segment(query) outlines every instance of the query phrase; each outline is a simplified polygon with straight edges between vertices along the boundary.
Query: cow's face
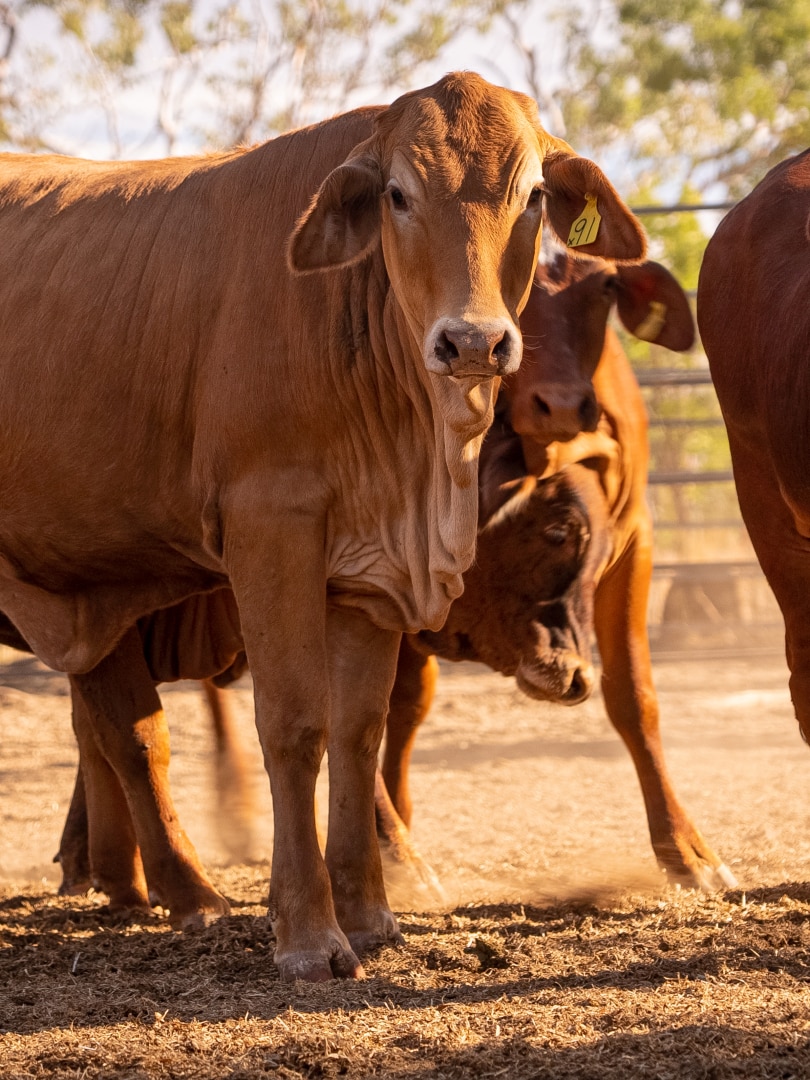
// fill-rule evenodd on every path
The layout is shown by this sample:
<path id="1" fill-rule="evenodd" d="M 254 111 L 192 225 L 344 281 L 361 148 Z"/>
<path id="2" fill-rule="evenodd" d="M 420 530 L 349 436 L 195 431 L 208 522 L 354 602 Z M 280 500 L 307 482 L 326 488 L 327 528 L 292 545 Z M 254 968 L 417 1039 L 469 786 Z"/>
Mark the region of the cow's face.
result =
<path id="1" fill-rule="evenodd" d="M 649 261 L 629 267 L 602 259 L 576 259 L 547 235 L 544 239 L 531 291 L 520 320 L 524 344 L 524 360 L 520 370 L 505 381 L 502 391 L 515 432 L 545 447 L 552 442 L 567 442 L 581 432 L 595 431 L 600 411 L 592 380 L 604 348 L 607 319 L 614 305 L 625 328 L 638 337 L 680 352 L 691 347 L 694 337 L 694 324 L 687 297 L 671 274 L 662 265 Z"/>
<path id="2" fill-rule="evenodd" d="M 609 554 L 611 536 L 605 501 L 597 476 L 584 466 L 570 466 L 544 481 L 529 476 L 505 486 L 500 496 L 506 500 L 493 512 L 479 533 L 476 563 L 464 576 L 465 592 L 453 604 L 443 630 L 418 634 L 420 645 L 450 660 L 478 660 L 506 675 L 513 675 L 521 689 L 533 698 L 571 704 L 585 700 L 593 688 L 592 646 L 594 589 Z"/>
<path id="3" fill-rule="evenodd" d="M 603 222 L 587 253 L 634 259 L 642 256 L 645 242 L 639 226 L 598 168 L 546 133 L 539 124 L 535 104 L 526 96 L 492 86 L 475 74 L 450 74 L 431 87 L 404 95 L 378 116 L 373 135 L 327 178 L 294 232 L 289 251 L 291 269 L 299 273 L 348 265 L 366 257 L 380 245 L 395 304 L 430 376 L 444 382 L 449 377 L 466 389 L 478 382 L 515 371 L 523 354 L 518 318 L 526 300 L 539 249 L 543 202 L 552 228 L 565 236 L 586 205 L 586 194 L 596 197 Z"/>

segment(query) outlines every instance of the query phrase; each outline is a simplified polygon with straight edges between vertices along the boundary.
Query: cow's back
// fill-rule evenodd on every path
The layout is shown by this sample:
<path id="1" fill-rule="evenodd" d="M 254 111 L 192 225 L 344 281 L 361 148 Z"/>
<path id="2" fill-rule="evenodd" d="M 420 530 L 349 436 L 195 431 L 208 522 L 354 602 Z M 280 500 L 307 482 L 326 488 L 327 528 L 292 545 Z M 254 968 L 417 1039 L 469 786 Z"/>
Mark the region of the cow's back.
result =
<path id="1" fill-rule="evenodd" d="M 234 473 L 248 474 L 258 453 L 311 453 L 305 423 L 326 425 L 334 411 L 324 404 L 334 388 L 321 371 L 305 385 L 296 357 L 322 363 L 332 328 L 326 319 L 322 338 L 302 347 L 302 318 L 324 295 L 289 273 L 285 256 L 289 233 L 323 179 L 369 133 L 377 110 L 366 109 L 281 137 L 251 150 L 154 162 L 106 163 L 22 155 L 0 156 L 0 605 L 42 659 L 60 670 L 84 671 L 109 651 L 125 628 L 142 615 L 225 583 L 217 530 L 219 492 Z M 297 439 L 287 438 L 285 427 L 298 424 Z"/>
<path id="2" fill-rule="evenodd" d="M 140 576 L 130 554 L 137 545 L 147 574 L 171 572 L 180 550 L 199 544 L 201 511 L 206 496 L 198 477 L 210 475 L 219 446 L 228 436 L 250 442 L 252 409 L 260 386 L 264 413 L 254 424 L 283 426 L 290 411 L 284 394 L 292 391 L 297 319 L 313 291 L 286 270 L 285 246 L 293 225 L 325 175 L 370 131 L 374 110 L 369 109 L 276 139 L 255 150 L 153 162 L 104 163 L 22 155 L 0 155 L 0 489 L 3 493 L 0 550 L 13 550 L 20 575 L 57 591 L 80 582 L 88 567 L 118 580 Z M 55 519 L 66 525 L 57 539 L 52 528 Z M 270 378 L 278 385 L 271 396 L 265 389 Z"/>

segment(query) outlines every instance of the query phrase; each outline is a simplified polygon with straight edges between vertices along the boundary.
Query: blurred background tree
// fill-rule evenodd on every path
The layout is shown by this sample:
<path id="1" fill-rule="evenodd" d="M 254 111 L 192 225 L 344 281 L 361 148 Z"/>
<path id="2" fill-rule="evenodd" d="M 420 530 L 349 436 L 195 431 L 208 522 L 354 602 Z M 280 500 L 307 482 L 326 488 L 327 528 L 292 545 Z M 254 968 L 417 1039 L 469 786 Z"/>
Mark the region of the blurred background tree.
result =
<path id="1" fill-rule="evenodd" d="M 352 105 L 385 99 L 419 83 L 420 74 L 464 34 L 481 37 L 505 11 L 523 9 L 529 0 L 447 0 L 438 8 L 427 0 L 1 0 L 0 5 L 0 140 L 13 148 L 117 157 L 165 154 L 254 142 L 295 126 L 313 122 Z"/>
<path id="2" fill-rule="evenodd" d="M 650 0 L 619 0 L 571 9 L 565 21 L 567 79 L 560 91 L 560 107 L 572 140 L 585 141 L 595 152 L 608 150 L 620 142 L 647 184 L 690 184 L 703 193 L 726 193 L 735 199 L 746 193 L 772 165 L 810 144 L 810 6 L 803 0 Z"/>

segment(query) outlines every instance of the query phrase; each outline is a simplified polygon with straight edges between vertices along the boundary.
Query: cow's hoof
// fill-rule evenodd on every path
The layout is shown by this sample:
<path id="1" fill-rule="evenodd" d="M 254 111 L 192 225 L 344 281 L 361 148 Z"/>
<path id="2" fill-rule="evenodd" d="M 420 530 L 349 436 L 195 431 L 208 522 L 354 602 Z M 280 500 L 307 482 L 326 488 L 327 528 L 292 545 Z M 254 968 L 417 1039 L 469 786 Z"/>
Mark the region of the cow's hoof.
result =
<path id="1" fill-rule="evenodd" d="M 352 950 L 338 946 L 333 949 L 331 953 L 314 951 L 293 952 L 281 955 L 276 951 L 275 960 L 282 982 L 292 982 L 298 980 L 309 982 L 321 982 L 330 981 L 335 978 L 346 978 L 361 979 L 365 977 L 365 972 L 357 956 Z"/>
<path id="2" fill-rule="evenodd" d="M 78 896 L 87 895 L 93 886 L 89 877 L 78 879 L 69 879 L 64 875 L 57 894 L 58 896 Z"/>
<path id="3" fill-rule="evenodd" d="M 390 903 L 398 910 L 429 910 L 446 907 L 448 903 L 447 895 L 437 875 L 430 865 L 413 849 L 403 857 L 381 844 L 381 854 L 387 895 Z"/>
<path id="4" fill-rule="evenodd" d="M 721 891 L 727 889 L 734 889 L 738 887 L 737 879 L 726 864 L 721 864 L 715 867 L 703 866 L 698 885 L 703 891 L 712 892 Z"/>
<path id="5" fill-rule="evenodd" d="M 670 883 L 677 887 L 696 889 L 708 893 L 712 893 L 738 887 L 738 882 L 729 868 L 724 863 L 713 866 L 706 861 L 700 860 L 685 866 L 681 865 L 677 869 L 667 868 L 667 876 Z"/>
<path id="6" fill-rule="evenodd" d="M 169 922 L 174 930 L 190 931 L 199 930 L 211 925 L 222 917 L 230 914 L 230 905 L 224 897 L 217 896 L 215 900 L 208 900 L 191 908 L 173 910 L 169 907 Z"/>
<path id="7" fill-rule="evenodd" d="M 85 843 L 79 846 L 77 851 L 70 850 L 77 845 L 63 848 L 54 856 L 52 861 L 61 865 L 62 873 L 62 880 L 58 890 L 58 896 L 71 896 L 86 895 L 93 887 Z"/>
<path id="8" fill-rule="evenodd" d="M 373 918 L 367 920 L 365 926 L 347 930 L 346 934 L 355 953 L 362 955 L 383 946 L 392 946 L 399 947 L 404 946 L 405 942 L 395 918 L 390 911 L 383 909 L 375 913 Z"/>
<path id="9" fill-rule="evenodd" d="M 129 882 L 125 880 L 103 880 L 96 876 L 92 882 L 92 887 L 95 892 L 107 894 L 108 900 L 108 907 L 111 912 L 125 912 L 137 911 L 145 913 L 151 912 L 152 906 L 144 889 L 136 882 Z"/>

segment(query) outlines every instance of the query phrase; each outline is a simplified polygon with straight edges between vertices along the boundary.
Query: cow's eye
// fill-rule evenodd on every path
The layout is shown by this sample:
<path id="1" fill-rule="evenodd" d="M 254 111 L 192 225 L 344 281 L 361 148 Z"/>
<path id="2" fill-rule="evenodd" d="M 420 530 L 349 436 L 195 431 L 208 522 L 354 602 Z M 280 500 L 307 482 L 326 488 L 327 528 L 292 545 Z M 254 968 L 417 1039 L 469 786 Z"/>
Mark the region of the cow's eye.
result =
<path id="1" fill-rule="evenodd" d="M 604 293 L 607 299 L 612 302 L 616 297 L 619 291 L 620 285 L 620 280 L 617 274 L 607 276 L 604 280 L 603 287 Z"/>
<path id="2" fill-rule="evenodd" d="M 408 205 L 407 200 L 403 192 L 396 186 L 393 185 L 388 188 L 392 204 L 396 210 L 406 210 Z"/>
<path id="3" fill-rule="evenodd" d="M 527 208 L 535 207 L 541 204 L 543 195 L 547 193 L 547 190 L 541 185 L 535 185 L 530 194 L 527 203 Z"/>
<path id="4" fill-rule="evenodd" d="M 556 546 L 561 546 L 568 539 L 569 533 L 569 528 L 562 524 L 558 524 L 544 528 L 544 535 L 548 542 Z"/>

